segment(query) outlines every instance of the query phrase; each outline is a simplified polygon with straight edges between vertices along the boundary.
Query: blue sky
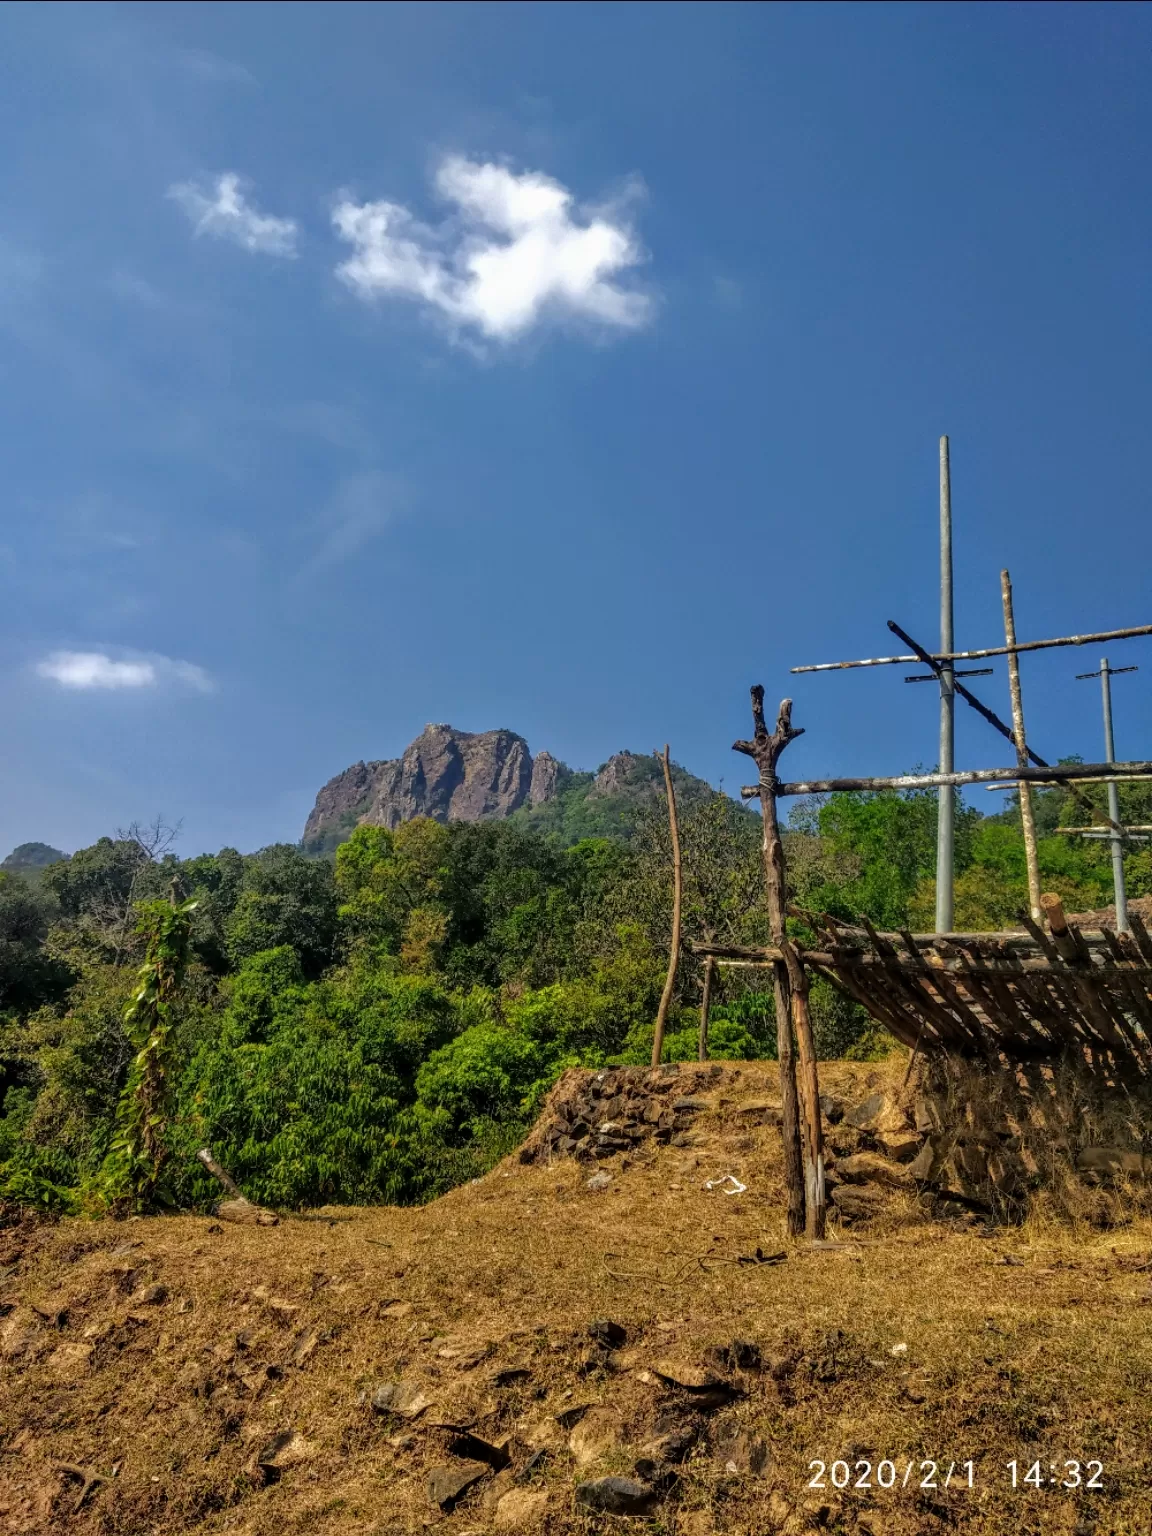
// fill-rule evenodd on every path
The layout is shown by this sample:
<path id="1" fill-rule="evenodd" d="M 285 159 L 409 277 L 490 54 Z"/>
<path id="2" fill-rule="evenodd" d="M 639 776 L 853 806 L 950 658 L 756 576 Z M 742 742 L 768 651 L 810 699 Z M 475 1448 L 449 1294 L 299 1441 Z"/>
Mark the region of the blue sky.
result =
<path id="1" fill-rule="evenodd" d="M 959 644 L 999 642 L 999 569 L 1011 567 L 1022 638 L 1152 622 L 1148 475 L 1152 97 L 1146 88 L 1152 13 L 1147 5 L 262 4 L 8 5 L 0 13 L 0 410 L 5 492 L 0 544 L 0 706 L 5 728 L 0 850 L 34 838 L 71 850 L 135 818 L 183 818 L 182 852 L 296 839 L 317 787 L 352 761 L 396 755 L 427 721 L 514 729 L 578 767 L 669 741 L 678 761 L 733 789 L 747 774 L 729 744 L 748 730 L 747 686 L 791 694 L 805 734 L 784 760 L 790 775 L 901 771 L 936 758 L 932 690 L 904 686 L 905 668 L 792 680 L 790 665 L 890 651 L 889 617 L 931 643 L 937 635 L 937 437 L 952 437 Z M 1099 692 L 1072 677 L 1099 664 L 1096 650 L 1054 652 L 1024 662 L 1030 736 L 1041 753 L 1099 755 Z M 1118 754 L 1152 757 L 1152 640 L 1112 646 L 1110 660 L 1143 669 L 1116 682 Z M 974 767 L 1005 761 L 1005 749 L 976 717 L 959 718 L 957 759 Z M 1004 663 L 978 686 L 1007 714 Z"/>

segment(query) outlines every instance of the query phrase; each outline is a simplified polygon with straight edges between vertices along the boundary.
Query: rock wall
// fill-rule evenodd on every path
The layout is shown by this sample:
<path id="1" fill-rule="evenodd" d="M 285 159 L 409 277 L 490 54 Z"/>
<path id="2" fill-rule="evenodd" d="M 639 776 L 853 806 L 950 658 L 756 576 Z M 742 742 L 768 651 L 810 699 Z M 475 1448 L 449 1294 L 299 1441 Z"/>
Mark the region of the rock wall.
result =
<path id="1" fill-rule="evenodd" d="M 715 1104 L 706 1094 L 724 1076 L 721 1064 L 703 1064 L 698 1067 L 669 1064 L 656 1068 L 620 1067 L 594 1072 L 576 1068 L 566 1072 L 551 1094 L 545 1113 L 520 1154 L 523 1162 L 533 1162 L 553 1156 L 570 1156 L 589 1163 L 612 1158 L 647 1140 L 687 1146 L 695 1117 Z"/>

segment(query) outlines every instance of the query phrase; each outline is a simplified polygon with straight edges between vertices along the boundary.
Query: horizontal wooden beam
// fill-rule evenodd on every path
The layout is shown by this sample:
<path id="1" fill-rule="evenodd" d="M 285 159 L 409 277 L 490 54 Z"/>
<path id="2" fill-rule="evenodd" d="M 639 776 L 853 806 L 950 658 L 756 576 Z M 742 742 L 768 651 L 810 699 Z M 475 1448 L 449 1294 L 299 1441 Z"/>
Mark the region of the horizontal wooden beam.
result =
<path id="1" fill-rule="evenodd" d="M 1018 642 L 1014 645 L 953 652 L 933 653 L 933 660 L 940 662 L 977 659 L 1058 647 L 1072 646 L 1152 635 L 1152 624 L 1123 629 L 1028 642 Z M 917 655 L 899 655 L 793 667 L 791 673 L 809 673 L 897 664 L 908 664 L 918 660 Z"/>
<path id="2" fill-rule="evenodd" d="M 1106 764 L 1066 764 L 1042 768 L 1018 766 L 948 773 L 935 773 L 887 777 L 879 776 L 776 783 L 777 797 L 839 792 L 860 792 L 1022 782 L 1048 784 L 1068 781 L 1135 780 L 1152 778 L 1152 760 Z M 745 799 L 758 798 L 760 786 L 743 786 L 740 795 Z"/>
<path id="3" fill-rule="evenodd" d="M 1111 837 L 1112 833 L 1108 827 L 1094 826 L 1090 827 L 1058 827 L 1054 829 L 1057 834 L 1066 835 L 1092 835 L 1106 837 Z M 1152 825 L 1124 825 L 1119 830 L 1125 834 L 1137 834 L 1152 833 Z"/>
<path id="4" fill-rule="evenodd" d="M 809 949 L 798 943 L 793 946 L 802 963 L 833 971 L 875 968 L 930 976 L 937 970 L 962 975 L 968 968 L 955 955 L 937 956 L 934 952 L 927 961 L 918 957 L 921 950 L 929 950 L 938 941 L 966 946 L 977 940 L 985 940 L 984 952 L 967 956 L 976 974 L 991 972 L 1009 977 L 1017 972 L 1067 974 L 1067 967 L 1052 962 L 1037 952 L 1034 943 L 1030 954 L 1010 950 L 1004 955 L 993 954 L 986 942 L 1001 937 L 995 934 L 966 935 L 917 935 L 917 957 L 898 952 L 894 958 L 882 956 L 870 949 L 857 950 L 846 948 L 833 951 Z M 767 967 L 783 959 L 783 952 L 775 946 L 728 946 L 693 943 L 690 948 L 697 957 L 714 959 L 718 964 L 745 967 Z M 1152 967 L 1138 962 L 1109 959 L 1105 965 L 1086 964 L 1076 968 L 1077 974 L 1092 976 L 1112 973 L 1152 978 Z M 890 940 L 897 940 L 897 935 L 885 935 Z"/>

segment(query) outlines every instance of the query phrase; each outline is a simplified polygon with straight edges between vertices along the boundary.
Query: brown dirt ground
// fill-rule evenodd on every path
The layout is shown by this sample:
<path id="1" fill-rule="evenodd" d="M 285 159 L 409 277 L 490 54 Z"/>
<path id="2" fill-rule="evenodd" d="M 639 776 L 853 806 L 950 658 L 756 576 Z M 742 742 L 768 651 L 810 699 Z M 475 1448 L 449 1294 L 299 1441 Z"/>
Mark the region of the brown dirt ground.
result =
<path id="1" fill-rule="evenodd" d="M 748 1064 L 727 1069 L 693 1148 L 647 1147 L 598 1194 L 586 1190 L 587 1169 L 569 1161 L 525 1167 L 515 1159 L 424 1209 L 331 1209 L 262 1229 L 220 1224 L 206 1217 L 20 1225 L 0 1237 L 0 1529 L 22 1536 L 161 1536 L 192 1531 L 246 1536 L 396 1536 L 442 1522 L 447 1536 L 500 1531 L 494 1503 L 537 1447 L 548 1452 L 522 1487 L 542 1494 L 517 1528 L 556 1536 L 628 1528 L 660 1533 L 869 1533 L 890 1536 L 953 1532 L 1112 1536 L 1151 1531 L 1148 1371 L 1152 1360 L 1152 1223 L 1144 1217 L 1106 1233 L 1041 1221 L 983 1236 L 972 1220 L 930 1221 L 911 1196 L 896 1193 L 878 1222 L 842 1235 L 847 1244 L 818 1251 L 783 1243 L 778 1133 L 736 1114 L 742 1102 L 777 1098 L 773 1067 Z M 648 1521 L 588 1515 L 574 1501 L 579 1480 L 631 1470 L 658 1412 L 679 1403 L 653 1367 L 704 1364 L 706 1350 L 739 1337 L 758 1343 L 770 1368 L 740 1375 L 741 1398 L 711 1414 L 709 1435 L 682 1466 L 678 1484 Z M 511 1435 L 512 1465 L 495 1488 L 487 1478 L 445 1516 L 428 1504 L 424 1478 L 464 1423 L 490 1440 Z M 809 1489 L 812 1461 L 877 1462 L 895 1462 L 897 1488 Z M 359 1394 L 399 1379 L 419 1385 L 434 1405 L 410 1422 L 373 1412 Z M 898 1079 L 903 1064 L 824 1066 L 823 1086 L 853 1098 Z M 730 1472 L 714 1448 L 740 1427 L 764 1437 L 772 1457 L 763 1475 Z M 581 1470 L 557 1415 L 588 1405 L 609 1410 L 588 1420 L 606 1444 Z M 1102 1491 L 1066 1491 L 1047 1483 L 1053 1463 L 1102 1461 Z M 624 1325 L 628 1340 L 609 1367 L 589 1357 L 588 1323 L 601 1316 Z M 1041 1463 L 1045 1487 L 1012 1491 L 1007 1462 Z M 278 1473 L 261 1473 L 256 1458 L 275 1436 L 293 1434 Z M 738 1197 L 705 1190 L 704 1180 L 731 1172 L 748 1186 Z M 943 1486 L 949 1465 L 972 1461 L 975 1487 Z M 61 1462 L 100 1474 L 77 1512 L 82 1483 Z M 779 1264 L 738 1263 L 758 1250 L 788 1253 Z M 497 1386 L 496 1373 L 518 1366 L 528 1374 Z"/>

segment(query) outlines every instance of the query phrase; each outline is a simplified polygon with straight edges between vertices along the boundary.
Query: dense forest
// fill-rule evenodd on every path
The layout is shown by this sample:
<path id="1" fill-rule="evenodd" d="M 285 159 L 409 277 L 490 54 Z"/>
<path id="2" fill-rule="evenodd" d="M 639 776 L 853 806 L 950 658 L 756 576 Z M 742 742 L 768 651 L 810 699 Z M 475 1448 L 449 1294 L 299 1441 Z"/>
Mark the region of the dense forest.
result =
<path id="1" fill-rule="evenodd" d="M 135 826 L 64 858 L 28 843 L 0 867 L 0 1198 L 45 1209 L 91 1212 L 202 1206 L 216 1194 L 193 1154 L 208 1144 L 251 1197 L 271 1206 L 421 1201 L 483 1171 L 517 1142 L 550 1084 L 566 1066 L 647 1061 L 667 959 L 671 902 L 669 837 L 663 801 L 655 796 L 589 830 L 576 795 L 540 815 L 461 825 L 416 819 L 392 831 L 364 825 L 320 857 L 291 845 L 180 858 L 171 828 Z M 786 842 L 794 901 L 847 918 L 864 912 L 882 929 L 932 927 L 936 800 L 929 792 L 816 799 L 793 807 Z M 765 941 L 757 816 L 723 795 L 690 796 L 682 809 L 686 940 Z M 1024 855 L 1013 796 L 993 815 L 964 805 L 957 821 L 956 927 L 974 930 L 1010 926 L 1025 901 Z M 1112 900 L 1108 846 L 1057 834 L 1058 825 L 1084 824 L 1084 808 L 1056 787 L 1035 795 L 1044 883 L 1077 912 Z M 723 973 L 712 1018 L 712 1055 L 728 1059 L 772 1056 L 775 1024 L 765 976 L 748 970 Z M 824 1056 L 882 1054 L 887 1037 L 821 981 L 812 994 L 818 1047 Z M 666 1041 L 666 1060 L 695 1056 L 701 969 L 685 952 Z M 1125 819 L 1152 822 L 1152 789 L 1136 784 L 1120 789 Z M 1152 857 L 1142 848 L 1126 859 L 1130 895 L 1152 893 Z M 1086 791 L 1103 806 L 1103 786 Z"/>

